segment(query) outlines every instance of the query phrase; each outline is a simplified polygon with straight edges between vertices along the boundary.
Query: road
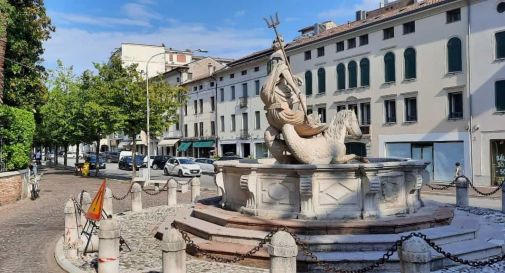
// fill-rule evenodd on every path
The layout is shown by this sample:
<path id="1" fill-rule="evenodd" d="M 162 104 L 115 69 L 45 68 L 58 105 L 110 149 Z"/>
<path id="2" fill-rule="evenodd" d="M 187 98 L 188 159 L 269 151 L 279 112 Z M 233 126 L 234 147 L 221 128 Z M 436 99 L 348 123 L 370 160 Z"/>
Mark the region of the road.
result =
<path id="1" fill-rule="evenodd" d="M 469 198 L 469 204 L 470 206 L 500 210 L 502 209 L 501 199 L 492 199 L 479 197 L 477 198 Z M 455 198 L 455 196 L 435 195 L 422 194 L 422 199 L 426 201 L 430 200 L 439 202 L 441 203 L 454 204 L 456 203 Z"/>

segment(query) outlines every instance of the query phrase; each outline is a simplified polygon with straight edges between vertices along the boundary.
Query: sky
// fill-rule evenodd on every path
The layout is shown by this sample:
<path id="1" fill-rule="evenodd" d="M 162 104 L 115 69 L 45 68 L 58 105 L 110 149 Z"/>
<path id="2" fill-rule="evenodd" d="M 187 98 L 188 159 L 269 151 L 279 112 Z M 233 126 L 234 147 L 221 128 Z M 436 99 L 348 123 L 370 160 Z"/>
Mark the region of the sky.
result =
<path id="1" fill-rule="evenodd" d="M 107 61 L 113 51 L 123 43 L 160 44 L 177 49 L 200 49 L 209 51 L 206 55 L 236 59 L 258 50 L 268 48 L 275 36 L 272 30 L 267 28 L 263 18 L 278 13 L 280 22 L 279 29 L 286 41 L 290 41 L 298 35 L 298 30 L 304 27 L 328 20 L 341 24 L 354 19 L 356 10 L 370 10 L 379 7 L 380 0 L 209 0 L 165 0 L 161 1 L 147 0 L 122 1 L 117 0 L 45 0 L 46 9 L 56 29 L 50 40 L 45 42 L 44 65 L 49 69 L 54 68 L 58 59 L 62 60 L 65 66 L 73 66 L 76 73 L 93 68 L 93 64 Z"/>

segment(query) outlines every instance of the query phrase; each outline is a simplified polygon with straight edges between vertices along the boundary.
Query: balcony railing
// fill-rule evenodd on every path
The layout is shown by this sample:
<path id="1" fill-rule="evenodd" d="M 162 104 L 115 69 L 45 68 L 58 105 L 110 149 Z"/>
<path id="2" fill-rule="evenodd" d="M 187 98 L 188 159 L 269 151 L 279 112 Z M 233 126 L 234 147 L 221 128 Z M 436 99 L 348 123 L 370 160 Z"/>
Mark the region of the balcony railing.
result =
<path id="1" fill-rule="evenodd" d="M 239 104 L 240 108 L 244 108 L 248 107 L 248 97 L 240 97 L 239 100 Z"/>
<path id="2" fill-rule="evenodd" d="M 240 138 L 243 139 L 249 139 L 250 137 L 250 133 L 249 135 L 248 129 L 241 129 L 240 132 Z"/>

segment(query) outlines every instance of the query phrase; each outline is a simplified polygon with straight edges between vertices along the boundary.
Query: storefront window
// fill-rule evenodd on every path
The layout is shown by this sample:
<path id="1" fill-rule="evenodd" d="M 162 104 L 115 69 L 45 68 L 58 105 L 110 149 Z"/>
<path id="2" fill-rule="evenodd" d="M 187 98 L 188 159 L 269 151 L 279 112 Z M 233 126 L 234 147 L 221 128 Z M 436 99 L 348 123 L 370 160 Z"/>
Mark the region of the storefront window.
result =
<path id="1" fill-rule="evenodd" d="M 445 143 L 434 143 L 434 179 L 437 181 L 451 181 L 454 179 L 455 171 L 455 163 L 459 161 L 463 168 L 465 167 L 464 160 L 464 147 L 463 142 L 449 142 Z"/>
<path id="2" fill-rule="evenodd" d="M 493 185 L 497 185 L 501 183 L 505 180 L 505 140 L 504 139 L 500 140 L 490 140 L 491 150 L 491 177 L 492 181 L 491 181 Z"/>

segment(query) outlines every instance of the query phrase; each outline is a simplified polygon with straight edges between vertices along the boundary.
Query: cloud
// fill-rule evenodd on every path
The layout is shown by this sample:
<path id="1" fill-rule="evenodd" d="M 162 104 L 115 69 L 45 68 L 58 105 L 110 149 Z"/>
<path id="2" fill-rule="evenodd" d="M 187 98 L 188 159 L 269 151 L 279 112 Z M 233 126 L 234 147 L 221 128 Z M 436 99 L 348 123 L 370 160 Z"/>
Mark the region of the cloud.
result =
<path id="1" fill-rule="evenodd" d="M 151 26 L 148 20 L 133 19 L 127 18 L 104 17 L 83 15 L 81 14 L 65 13 L 50 11 L 51 18 L 55 21 L 62 24 L 79 24 L 96 26 L 105 27 L 128 26 L 132 26 L 145 27 Z"/>
<path id="2" fill-rule="evenodd" d="M 144 5 L 137 3 L 126 3 L 128 4 L 124 4 L 121 8 L 121 10 L 127 17 L 134 18 L 142 18 L 153 19 L 157 20 L 161 19 L 161 15 L 158 13 L 148 10 L 148 8 Z"/>
<path id="3" fill-rule="evenodd" d="M 234 28 L 209 28 L 203 25 L 195 24 L 186 24 L 162 28 L 146 33 L 117 32 L 111 31 L 93 32 L 81 29 L 59 27 L 50 40 L 44 44 L 45 50 L 44 57 L 46 66 L 50 68 L 54 67 L 57 59 L 61 59 L 67 66 L 73 65 L 77 73 L 93 68 L 92 62 L 106 62 L 113 51 L 124 43 L 159 44 L 163 43 L 168 47 L 179 49 L 194 49 L 199 48 L 209 51 L 209 55 L 230 58 L 237 58 L 249 54 L 254 51 L 268 47 L 270 43 L 270 39 L 263 29 L 253 29 L 246 31 Z"/>
<path id="4" fill-rule="evenodd" d="M 383 2 L 383 0 L 359 0 L 361 1 L 353 5 L 349 5 L 346 1 L 342 1 L 337 7 L 320 12 L 317 16 L 320 20 L 321 19 L 325 20 L 332 19 L 353 18 L 356 10 L 365 10 L 367 11 L 379 8 L 379 7 Z"/>
<path id="5" fill-rule="evenodd" d="M 234 17 L 241 17 L 245 15 L 246 14 L 245 10 L 239 10 L 234 13 Z"/>

